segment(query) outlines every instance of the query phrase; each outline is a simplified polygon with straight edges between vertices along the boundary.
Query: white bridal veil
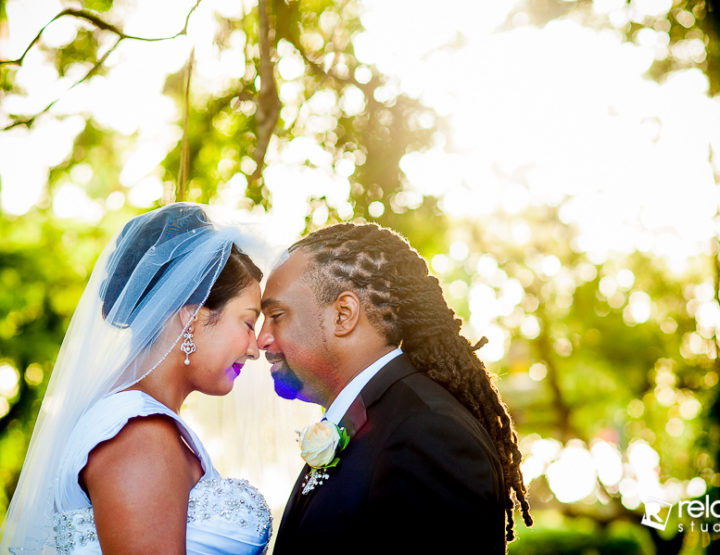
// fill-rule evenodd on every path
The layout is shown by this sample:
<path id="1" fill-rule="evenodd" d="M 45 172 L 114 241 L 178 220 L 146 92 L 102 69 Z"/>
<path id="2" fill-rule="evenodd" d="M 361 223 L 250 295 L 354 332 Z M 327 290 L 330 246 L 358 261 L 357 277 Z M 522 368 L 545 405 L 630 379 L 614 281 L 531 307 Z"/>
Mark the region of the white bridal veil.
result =
<path id="1" fill-rule="evenodd" d="M 19 482 L 3 524 L 0 553 L 55 553 L 53 521 L 56 476 L 53 471 L 63 455 L 65 441 L 81 415 L 98 399 L 131 386 L 153 370 L 179 342 L 183 331 L 173 316 L 186 304 L 200 309 L 235 244 L 268 274 L 272 261 L 279 252 L 263 242 L 262 224 L 237 224 L 216 208 L 189 203 L 175 203 L 131 219 L 108 245 L 99 258 L 75 312 L 58 355 L 34 429 Z M 293 437 L 293 429 L 314 418 L 315 408 L 275 399 L 265 360 L 246 365 L 233 393 L 221 399 L 192 394 L 182 415 L 202 438 L 221 472 L 250 479 L 262 491 L 267 488 L 268 501 L 277 511 L 283 504 L 300 463 Z"/>

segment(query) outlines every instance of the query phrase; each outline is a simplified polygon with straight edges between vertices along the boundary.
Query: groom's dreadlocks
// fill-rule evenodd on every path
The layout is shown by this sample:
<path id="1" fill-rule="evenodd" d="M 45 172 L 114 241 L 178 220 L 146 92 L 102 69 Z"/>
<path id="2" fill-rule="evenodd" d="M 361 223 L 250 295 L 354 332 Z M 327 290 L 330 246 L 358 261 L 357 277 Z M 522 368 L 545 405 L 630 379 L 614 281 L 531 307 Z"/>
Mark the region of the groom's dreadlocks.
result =
<path id="1" fill-rule="evenodd" d="M 494 384 L 494 379 L 474 352 L 483 342 L 474 346 L 460 334 L 461 321 L 447 304 L 437 278 L 429 274 L 427 265 L 423 258 L 398 234 L 374 224 L 357 225 L 345 223 L 324 228 L 309 235 L 293 245 L 290 252 L 300 249 L 311 254 L 314 263 L 307 266 L 306 277 L 310 280 L 319 302 L 330 303 L 344 290 L 350 289 L 357 293 L 370 320 L 385 336 L 389 345 L 402 344 L 402 349 L 414 366 L 451 392 L 480 422 L 492 437 L 501 459 L 505 483 L 506 540 L 514 540 L 513 491 L 527 527 L 533 524 L 520 468 L 521 456 L 509 413 Z"/>

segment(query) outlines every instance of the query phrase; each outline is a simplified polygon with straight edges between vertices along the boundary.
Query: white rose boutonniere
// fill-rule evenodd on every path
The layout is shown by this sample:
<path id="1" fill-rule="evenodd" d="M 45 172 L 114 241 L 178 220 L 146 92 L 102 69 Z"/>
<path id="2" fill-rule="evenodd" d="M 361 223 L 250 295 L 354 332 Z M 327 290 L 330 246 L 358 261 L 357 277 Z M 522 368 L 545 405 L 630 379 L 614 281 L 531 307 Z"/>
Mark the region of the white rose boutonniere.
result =
<path id="1" fill-rule="evenodd" d="M 345 429 L 341 428 L 329 421 L 324 420 L 306 427 L 299 434 L 298 440 L 300 445 L 302 458 L 311 467 L 311 471 L 306 478 L 302 494 L 306 494 L 317 486 L 330 477 L 325 470 L 336 466 L 340 460 L 337 453 L 345 449 L 350 440 Z"/>

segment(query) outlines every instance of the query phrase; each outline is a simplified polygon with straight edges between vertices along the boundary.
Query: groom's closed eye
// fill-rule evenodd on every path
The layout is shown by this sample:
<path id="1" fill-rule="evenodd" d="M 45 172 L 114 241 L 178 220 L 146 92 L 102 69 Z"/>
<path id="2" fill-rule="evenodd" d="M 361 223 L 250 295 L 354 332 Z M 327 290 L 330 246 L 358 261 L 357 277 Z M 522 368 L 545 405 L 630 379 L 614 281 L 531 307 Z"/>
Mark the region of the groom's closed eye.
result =
<path id="1" fill-rule="evenodd" d="M 285 312 L 279 309 L 280 302 L 274 299 L 267 299 L 262 301 L 262 309 L 264 314 L 267 319 L 275 320 L 279 316 Z"/>

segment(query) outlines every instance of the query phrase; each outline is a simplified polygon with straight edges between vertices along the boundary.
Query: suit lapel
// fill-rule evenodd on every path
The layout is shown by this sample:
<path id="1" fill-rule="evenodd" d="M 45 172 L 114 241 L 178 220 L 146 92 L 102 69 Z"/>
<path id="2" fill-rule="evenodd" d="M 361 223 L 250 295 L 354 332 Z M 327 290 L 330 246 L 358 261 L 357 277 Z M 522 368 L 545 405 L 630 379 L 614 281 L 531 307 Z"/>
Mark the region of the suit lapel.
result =
<path id="1" fill-rule="evenodd" d="M 302 469 L 297 480 L 284 510 L 281 522 L 284 523 L 289 520 L 289 516 L 296 508 L 301 498 L 302 484 L 304 477 L 309 470 L 309 466 L 306 464 Z"/>
<path id="2" fill-rule="evenodd" d="M 367 420 L 367 415 L 365 406 L 362 395 L 358 395 L 352 403 L 340 421 L 339 426 L 345 429 L 351 440 L 364 425 Z"/>

